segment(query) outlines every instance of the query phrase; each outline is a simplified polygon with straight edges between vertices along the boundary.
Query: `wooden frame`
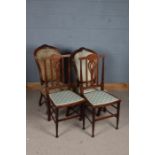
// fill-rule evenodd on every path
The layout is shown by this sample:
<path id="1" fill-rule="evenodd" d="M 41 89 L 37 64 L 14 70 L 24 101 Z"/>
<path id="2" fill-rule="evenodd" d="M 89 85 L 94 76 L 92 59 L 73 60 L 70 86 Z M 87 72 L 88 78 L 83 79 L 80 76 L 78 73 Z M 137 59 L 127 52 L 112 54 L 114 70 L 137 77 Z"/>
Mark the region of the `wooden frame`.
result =
<path id="1" fill-rule="evenodd" d="M 47 52 L 47 50 L 56 51 L 54 52 L 60 55 L 60 50 L 57 48 L 56 47 L 45 44 L 44 44 L 35 49 L 34 54 L 35 61 L 37 65 L 39 73 L 41 87 L 40 94 L 39 102 L 39 106 L 43 106 L 41 105 L 46 104 L 47 110 L 47 117 L 49 118 L 47 118 L 49 122 L 51 120 L 50 111 L 48 100 L 47 95 L 44 88 L 45 86 L 45 82 L 46 82 L 44 78 L 43 80 L 42 69 L 39 63 L 38 54 L 40 52 L 43 54 L 46 54 Z M 49 57 L 53 54 L 51 51 L 51 54 L 47 57 Z M 41 52 L 41 50 L 42 50 L 44 51 Z"/>
<path id="2" fill-rule="evenodd" d="M 39 73 L 40 81 L 41 86 L 43 87 L 45 83 L 45 81 L 42 76 L 41 72 L 41 68 L 39 64 L 37 55 L 39 51 L 40 52 L 42 50 L 46 49 L 53 50 L 59 54 L 60 54 L 60 50 L 57 48 L 56 47 L 45 44 L 42 45 L 35 49 L 34 54 L 35 61 L 37 65 Z M 45 94 L 44 95 L 41 91 L 39 101 L 39 106 L 40 106 L 45 103 L 47 102 L 47 100 Z M 42 51 L 43 53 L 47 51 Z"/>
<path id="3" fill-rule="evenodd" d="M 80 118 L 83 120 L 83 127 L 84 125 L 84 114 L 83 103 L 85 102 L 84 97 L 82 100 L 75 102 L 63 105 L 56 105 L 50 97 L 50 90 L 60 89 L 55 91 L 58 92 L 66 89 L 69 90 L 73 89 L 73 86 L 70 80 L 70 54 L 64 55 L 56 55 L 54 54 L 48 58 L 44 59 L 43 61 L 45 73 L 45 87 L 47 96 L 48 114 L 49 117 L 52 117 L 56 127 L 56 137 L 58 137 L 58 125 L 60 121 L 64 121 L 70 119 L 79 117 Z M 70 108 L 73 112 L 72 114 L 66 113 L 66 115 L 65 117 L 60 119 L 59 116 L 60 113 L 58 112 L 63 108 Z M 48 63 L 49 61 L 50 67 L 51 81 L 47 80 L 46 64 Z M 65 68 L 67 69 L 66 71 L 68 76 L 66 78 L 64 71 Z M 80 108 L 80 111 L 78 111 L 73 108 L 78 107 Z M 74 114 L 75 112 L 76 114 L 76 115 Z M 55 78 L 54 76 L 55 73 Z M 67 66 L 65 67 L 63 66 Z M 75 115 L 72 115 L 73 114 Z"/>
<path id="4" fill-rule="evenodd" d="M 92 125 L 92 137 L 94 137 L 95 127 L 96 120 L 97 121 L 102 120 L 113 117 L 116 117 L 116 129 L 118 129 L 119 119 L 120 108 L 120 104 L 121 100 L 119 98 L 117 101 L 104 104 L 94 105 L 90 103 L 84 95 L 84 90 L 91 88 L 99 88 L 104 91 L 104 56 L 100 55 L 98 55 L 95 51 L 82 47 L 74 52 L 71 57 L 72 57 L 72 61 L 75 69 L 77 80 L 78 85 L 80 88 L 80 94 L 84 97 L 87 102 L 84 109 L 90 112 L 92 116 L 92 119 L 90 120 L 87 115 L 85 111 L 84 112 L 84 120 L 85 118 L 85 117 L 89 120 Z M 87 56 L 83 56 L 79 58 L 80 64 L 80 70 L 77 69 L 77 65 L 75 61 L 75 55 L 83 51 L 84 50 L 90 52 L 91 54 Z M 102 60 L 102 65 L 101 82 L 99 82 L 99 60 Z M 85 67 L 85 71 L 86 70 L 84 74 L 86 74 L 85 79 L 84 81 L 83 78 L 83 71 L 82 71 L 84 68 L 81 64 L 86 64 Z M 109 106 L 114 108 L 116 109 L 116 113 L 113 113 L 110 111 L 108 109 Z M 108 113 L 110 114 L 106 116 L 101 116 L 101 111 Z M 88 72 L 90 75 L 91 78 L 88 81 Z M 80 72 L 80 77 L 78 77 L 78 72 Z M 109 94 L 113 96 L 113 95 L 109 93 Z M 85 125 L 84 123 L 84 127 L 85 129 Z M 87 71 L 89 70 L 89 72 Z M 82 62 L 83 60 L 83 63 Z"/>

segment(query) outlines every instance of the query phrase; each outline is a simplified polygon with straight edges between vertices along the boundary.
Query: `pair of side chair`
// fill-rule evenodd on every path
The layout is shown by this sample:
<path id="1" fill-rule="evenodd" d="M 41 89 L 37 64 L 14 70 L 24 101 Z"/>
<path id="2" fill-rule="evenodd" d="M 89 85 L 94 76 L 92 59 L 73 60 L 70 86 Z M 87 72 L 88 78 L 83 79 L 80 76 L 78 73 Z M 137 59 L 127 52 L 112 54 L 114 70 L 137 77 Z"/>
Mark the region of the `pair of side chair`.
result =
<path id="1" fill-rule="evenodd" d="M 104 57 L 89 49 L 83 47 L 79 49 L 72 53 L 60 53 L 59 49 L 55 47 L 47 45 L 42 45 L 35 50 L 34 54 L 35 60 L 39 70 L 41 87 L 40 93 L 41 93 L 39 101 L 40 106 L 45 103 L 47 107 L 47 113 L 49 122 L 52 118 L 55 123 L 56 131 L 56 137 L 58 137 L 58 122 L 78 117 L 82 122 L 84 130 L 85 128 L 85 117 L 89 120 L 92 125 L 92 137 L 94 137 L 95 123 L 97 121 L 113 117 L 117 118 L 116 119 L 116 129 L 118 129 L 120 108 L 120 104 L 121 100 L 109 93 L 104 90 Z M 65 117 L 60 118 L 60 109 L 66 109 Z M 108 115 L 104 115 L 106 112 Z M 105 113 L 102 115 L 103 111 Z"/>

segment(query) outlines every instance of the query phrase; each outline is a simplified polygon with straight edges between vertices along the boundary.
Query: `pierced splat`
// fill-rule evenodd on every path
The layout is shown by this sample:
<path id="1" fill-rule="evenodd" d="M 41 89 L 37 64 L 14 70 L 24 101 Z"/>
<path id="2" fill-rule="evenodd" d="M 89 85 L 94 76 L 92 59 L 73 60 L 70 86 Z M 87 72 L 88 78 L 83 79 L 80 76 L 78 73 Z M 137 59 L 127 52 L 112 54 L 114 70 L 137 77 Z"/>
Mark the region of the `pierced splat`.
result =
<path id="1" fill-rule="evenodd" d="M 98 77 L 98 68 L 97 59 L 98 61 L 97 55 L 93 54 L 90 55 L 89 54 L 86 58 L 87 63 L 88 61 L 87 65 L 89 73 L 90 73 L 91 81 L 90 81 L 92 85 L 95 83 Z M 87 72 L 86 74 L 88 74 Z"/>
<path id="2" fill-rule="evenodd" d="M 80 79 L 81 82 L 86 84 L 86 88 L 88 86 L 93 86 L 98 84 L 98 57 L 97 55 L 93 53 L 94 54 L 91 54 L 85 57 L 81 57 L 80 60 L 80 73 L 81 71 L 80 76 L 81 74 Z M 83 76 L 82 74 L 83 72 Z M 86 78 L 83 78 L 84 77 Z"/>

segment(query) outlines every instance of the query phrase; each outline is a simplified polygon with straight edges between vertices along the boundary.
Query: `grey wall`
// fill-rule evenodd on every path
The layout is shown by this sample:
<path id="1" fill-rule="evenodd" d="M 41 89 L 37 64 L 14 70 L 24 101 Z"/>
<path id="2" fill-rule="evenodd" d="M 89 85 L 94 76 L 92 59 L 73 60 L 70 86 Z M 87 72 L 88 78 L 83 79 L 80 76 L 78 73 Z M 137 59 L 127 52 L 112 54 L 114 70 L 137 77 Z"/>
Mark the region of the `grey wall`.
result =
<path id="1" fill-rule="evenodd" d="M 128 62 L 129 39 L 128 24 L 128 0 L 27 0 L 27 41 L 26 45 L 27 51 L 26 55 L 27 67 L 26 69 L 27 73 L 27 82 L 34 81 L 39 81 L 38 71 L 35 63 L 33 57 L 33 53 L 35 48 L 45 43 L 55 46 L 63 50 L 73 51 L 78 48 L 83 46 L 97 51 L 106 55 L 105 72 L 105 78 L 106 82 L 128 82 L 128 73 L 129 75 Z"/>

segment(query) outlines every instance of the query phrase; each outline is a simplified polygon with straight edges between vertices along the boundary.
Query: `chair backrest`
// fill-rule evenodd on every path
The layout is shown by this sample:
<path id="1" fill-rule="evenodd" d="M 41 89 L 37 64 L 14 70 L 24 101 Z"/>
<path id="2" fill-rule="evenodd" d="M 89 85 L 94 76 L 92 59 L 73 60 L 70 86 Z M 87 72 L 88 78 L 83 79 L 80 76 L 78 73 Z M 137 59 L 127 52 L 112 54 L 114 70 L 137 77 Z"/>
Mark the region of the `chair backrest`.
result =
<path id="1" fill-rule="evenodd" d="M 51 56 L 55 54 L 56 55 L 60 56 L 61 54 L 60 55 L 60 50 L 58 48 L 48 45 L 45 44 L 41 46 L 36 49 L 34 53 L 35 60 L 37 64 L 39 71 L 40 78 L 41 84 L 44 84 L 46 79 L 48 81 L 52 80 L 51 79 L 50 68 L 50 63 L 51 62 L 47 61 L 46 66 L 46 78 L 45 75 L 45 70 L 43 60 L 50 58 Z M 55 72 L 53 75 L 53 79 L 55 77 L 56 79 L 55 74 L 56 76 Z"/>
<path id="2" fill-rule="evenodd" d="M 82 91 L 86 89 L 97 87 L 101 87 L 101 89 L 104 89 L 104 57 L 100 55 L 99 55 L 94 51 L 83 47 L 77 50 L 72 54 L 72 59 L 74 64 L 75 72 L 76 70 L 77 81 L 80 87 L 82 87 Z M 102 59 L 102 68 L 101 79 L 101 83 L 99 80 L 99 65 L 101 64 L 100 62 Z"/>
<path id="3" fill-rule="evenodd" d="M 59 54 L 53 54 L 49 57 L 47 57 L 43 59 L 40 59 L 38 64 L 41 71 L 41 67 L 43 70 L 42 75 L 44 78 L 44 82 L 46 90 L 49 91 L 52 89 L 55 89 L 60 90 L 65 88 L 70 87 L 70 54 L 63 55 Z M 46 93 L 48 93 L 47 91 Z"/>

